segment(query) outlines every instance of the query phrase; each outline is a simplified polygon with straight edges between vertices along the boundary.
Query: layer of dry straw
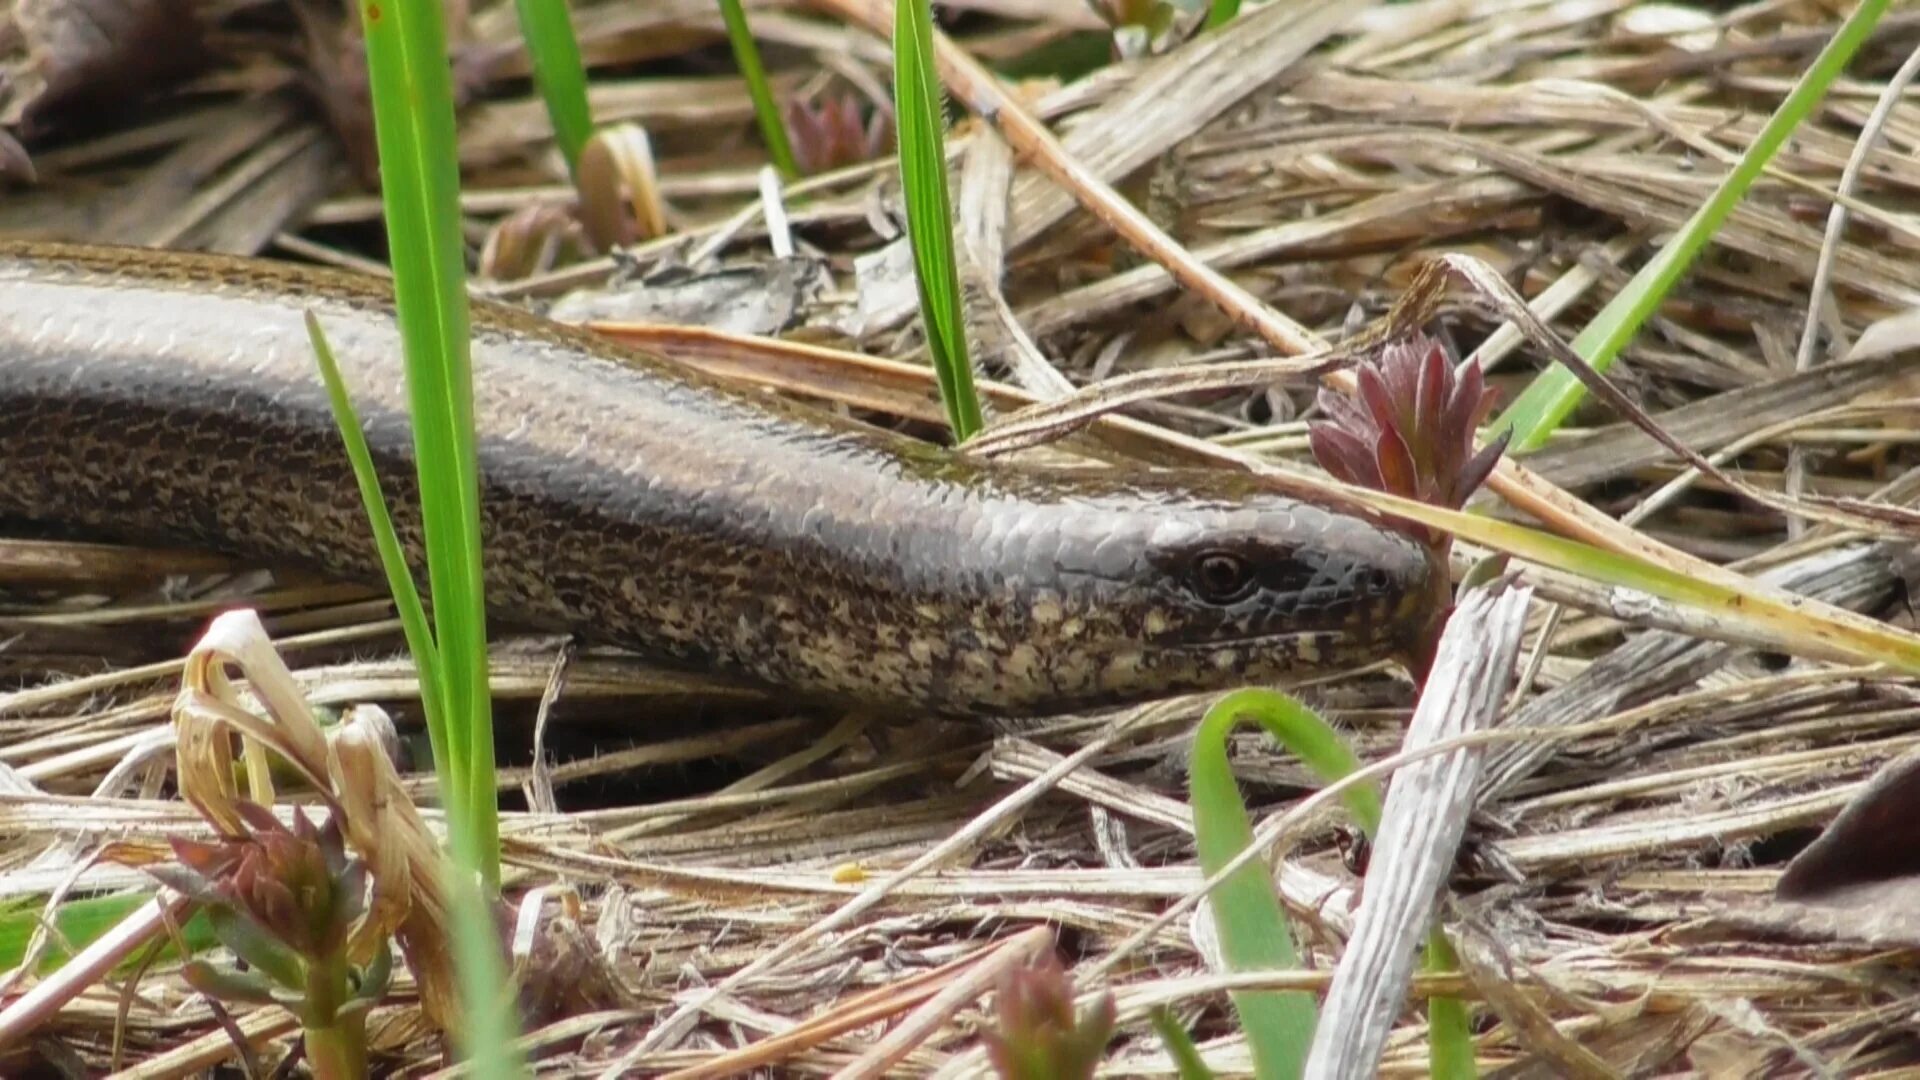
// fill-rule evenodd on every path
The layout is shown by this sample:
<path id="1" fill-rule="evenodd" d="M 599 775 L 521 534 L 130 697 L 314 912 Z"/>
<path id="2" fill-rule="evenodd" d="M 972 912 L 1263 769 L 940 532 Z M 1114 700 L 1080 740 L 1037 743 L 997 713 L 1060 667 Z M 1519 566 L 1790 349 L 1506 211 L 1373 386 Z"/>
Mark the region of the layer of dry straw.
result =
<path id="1" fill-rule="evenodd" d="M 1112 950 L 1199 884 L 1184 793 L 1184 749 L 1201 700 L 998 732 L 907 717 L 794 715 L 775 702 L 587 652 L 556 668 L 557 641 L 513 639 L 496 666 L 511 886 L 576 889 L 575 917 L 625 990 L 618 1007 L 557 1018 L 528 1037 L 555 1073 L 698 1068 L 756 1041 L 791 1032 L 781 1073 L 817 1075 L 852 1063 L 895 1020 L 1034 927 L 1049 928 L 1087 990 Z M 1184 248 L 1296 323 L 1332 338 L 1386 310 L 1428 254 L 1465 251 L 1489 262 L 1570 336 L 1702 200 L 1832 31 L 1838 6 L 1769 0 L 1720 13 L 1617 1 L 1431 0 L 1388 6 L 1278 0 L 1232 38 L 1113 65 L 1077 83 L 1015 86 L 1079 165 L 1112 182 Z M 1920 1005 L 1910 950 L 1783 931 L 1767 916 L 1779 869 L 1879 766 L 1920 746 L 1920 703 L 1910 678 L 1750 651 L 1645 624 L 1645 607 L 1619 602 L 1606 618 L 1536 600 L 1505 725 L 1589 725 L 1580 738 L 1489 745 L 1466 845 L 1445 895 L 1481 1009 L 1480 1060 L 1503 1074 L 1879 1075 L 1920 1061 Z M 1793 491 L 1911 499 L 1914 389 L 1903 358 L 1840 364 L 1861 330 L 1920 299 L 1920 108 L 1902 98 L 1844 186 L 1851 228 L 1827 237 L 1827 208 L 1888 78 L 1920 41 L 1920 17 L 1898 10 L 1626 358 L 1619 377 L 1673 431 L 1704 452 L 1728 447 L 1748 483 Z M 12 904 L 142 883 L 140 873 L 90 859 L 102 846 L 206 830 L 172 791 L 164 734 L 183 653 L 210 613 L 241 602 L 258 608 L 316 704 L 384 703 L 408 725 L 415 691 L 384 603 L 366 592 L 186 554 L 20 540 L 0 545 L 6 597 L 0 727 L 0 893 Z M 854 166 L 812 181 L 784 215 L 801 262 L 772 263 L 749 109 L 707 1 L 578 4 L 601 119 L 638 121 L 650 132 L 673 232 L 622 255 L 487 283 L 486 290 L 543 306 L 614 274 L 652 286 L 600 308 L 574 296 L 561 307 L 603 318 L 694 322 L 763 297 L 732 329 L 917 362 L 891 166 Z M 260 26 L 240 10 L 234 59 L 121 123 L 33 151 L 40 186 L 0 198 L 0 230 L 361 262 L 378 211 Z M 974 119 L 953 140 L 975 333 L 1004 408 L 1131 372 L 1263 355 L 1264 345 L 1126 246 Z M 269 1069 L 291 1036 L 274 1009 L 238 1014 L 230 1031 L 161 963 L 132 985 L 104 979 L 37 1032 L 35 1054 L 83 1071 L 178 1077 L 232 1058 L 241 1031 Z M 1643 518 L 1647 535 L 1853 608 L 1905 622 L 1898 549 L 1783 520 L 1696 482 Z M 566 202 L 540 108 L 517 81 L 510 4 L 473 13 L 476 96 L 462 117 L 475 242 Z M 1247 1066 L 1203 930 L 1183 916 L 1106 974 L 1124 1020 L 1109 1066 L 1119 1076 L 1169 1071 L 1143 1017 L 1168 1002 L 1220 1068 Z M 1119 449 L 1174 457 L 1212 449 L 1299 461 L 1310 384 L 1175 396 L 1134 408 Z M 683 332 L 652 338 L 674 356 L 923 424 L 937 417 L 927 381 L 908 369 Z M 866 30 L 797 5 L 752 9 L 784 92 L 884 94 L 886 51 Z M 1529 464 L 1611 515 L 1629 513 L 1678 469 L 1657 445 L 1597 412 Z M 1355 878 L 1330 815 L 1291 842 L 1281 876 L 1328 893 L 1300 918 L 1320 986 L 1350 927 Z M 956 41 L 995 61 L 1099 27 L 1077 0 L 949 3 Z M 1374 760 L 1397 749 L 1412 696 L 1404 676 L 1370 669 L 1303 689 Z M 904 1075 L 980 1069 L 977 994 L 924 1034 L 897 1067 Z M 1439 324 L 1512 388 L 1539 362 L 1529 348 L 1463 303 Z M 1248 735 L 1239 771 L 1259 814 L 1281 813 L 1314 786 L 1303 771 Z M 440 1051 L 404 987 L 373 1020 L 377 1053 L 429 1072 Z M 1423 1070 L 1422 1012 L 1410 1007 L 1386 1048 L 1386 1073 Z M 743 981 L 736 974 L 782 945 L 784 961 Z"/>

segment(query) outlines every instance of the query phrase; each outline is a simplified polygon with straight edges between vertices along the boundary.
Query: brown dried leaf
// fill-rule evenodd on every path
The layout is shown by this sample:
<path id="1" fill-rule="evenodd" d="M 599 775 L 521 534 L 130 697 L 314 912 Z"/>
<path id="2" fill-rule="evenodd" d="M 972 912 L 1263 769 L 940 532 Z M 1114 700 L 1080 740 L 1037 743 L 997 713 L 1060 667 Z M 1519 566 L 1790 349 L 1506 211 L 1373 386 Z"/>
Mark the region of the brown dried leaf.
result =
<path id="1" fill-rule="evenodd" d="M 110 103 L 119 107 L 199 68 L 206 60 L 205 29 L 191 0 L 20 0 L 0 24 L 0 41 L 15 40 L 22 46 L 15 54 L 0 58 L 0 85 L 6 92 L 0 103 L 0 123 L 30 135 L 61 120 L 82 117 L 88 106 Z"/>
<path id="2" fill-rule="evenodd" d="M 1802 934 L 1885 944 L 1920 945 L 1920 844 L 1915 844 L 1912 824 L 1920 815 L 1920 754 L 1911 754 L 1886 764 L 1820 835 L 1791 862 L 1776 885 L 1775 898 L 1784 903 L 1778 921 Z"/>
<path id="3" fill-rule="evenodd" d="M 378 187 L 378 161 L 364 39 L 347 5 L 338 0 L 297 0 L 290 6 L 300 21 L 304 35 L 300 81 L 320 106 L 357 176 L 370 187 Z M 463 108 L 485 83 L 499 50 L 467 46 L 457 40 L 466 19 L 466 4 L 452 0 L 444 4 L 452 45 L 453 85 L 456 109 Z"/>
<path id="4" fill-rule="evenodd" d="M 569 207 L 553 203 L 535 202 L 513 211 L 490 229 L 481 252 L 477 268 L 478 277 L 493 281 L 516 281 L 551 269 L 560 262 L 563 253 L 571 254 L 584 249 L 579 227 Z"/>
<path id="5" fill-rule="evenodd" d="M 1776 886 L 1776 896 L 1786 900 L 1813 901 L 1828 898 L 1850 886 L 1907 878 L 1915 889 L 1913 909 L 1920 912 L 1920 844 L 1915 843 L 1910 824 L 1920 816 L 1920 753 L 1893 761 L 1881 769 L 1856 798 L 1850 802 L 1820 836 L 1792 861 Z"/>
<path id="6" fill-rule="evenodd" d="M 9 132 L 0 128 L 0 178 L 10 178 L 31 184 L 37 181 L 37 172 L 30 155 L 23 145 Z"/>
<path id="7" fill-rule="evenodd" d="M 526 955 L 516 963 L 522 1023 L 531 1031 L 563 1018 L 597 1011 L 635 1007 L 636 999 L 604 957 L 591 935 L 579 921 L 579 900 L 570 897 L 571 902 L 557 905 L 560 909 L 541 919 Z"/>

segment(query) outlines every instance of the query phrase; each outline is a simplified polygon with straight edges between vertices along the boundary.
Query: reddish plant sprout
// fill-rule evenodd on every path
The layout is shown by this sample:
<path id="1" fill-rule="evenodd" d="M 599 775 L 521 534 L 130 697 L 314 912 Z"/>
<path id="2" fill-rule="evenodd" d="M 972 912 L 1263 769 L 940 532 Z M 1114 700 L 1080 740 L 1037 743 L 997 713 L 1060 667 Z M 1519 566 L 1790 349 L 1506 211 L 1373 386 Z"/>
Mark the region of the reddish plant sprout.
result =
<path id="1" fill-rule="evenodd" d="M 1331 475 L 1348 483 L 1451 509 L 1460 509 L 1492 472 L 1512 433 L 1506 431 L 1475 452 L 1475 431 L 1494 405 L 1495 392 L 1485 386 L 1477 363 L 1453 369 L 1440 345 L 1422 333 L 1389 344 L 1356 370 L 1357 393 L 1352 397 L 1322 389 L 1317 402 L 1327 418 L 1309 426 L 1309 440 L 1316 459 Z M 1426 617 L 1417 630 L 1410 631 L 1406 660 L 1417 680 L 1425 680 L 1453 597 L 1447 566 L 1451 535 L 1407 521 L 1397 526 L 1424 543 L 1432 569 Z"/>
<path id="2" fill-rule="evenodd" d="M 176 838 L 169 840 L 180 862 L 203 879 L 202 895 L 236 909 L 293 952 L 307 958 L 328 956 L 342 949 L 354 924 L 365 910 L 367 874 L 364 864 L 347 853 L 343 836 L 333 820 L 319 828 L 296 808 L 291 831 L 267 808 L 242 799 L 235 806 L 253 833 L 245 839 L 227 839 L 211 844 Z"/>
<path id="3" fill-rule="evenodd" d="M 182 973 L 188 983 L 206 995 L 232 1003 L 279 1004 L 300 1018 L 315 1074 L 327 1079 L 365 1075 L 365 1014 L 384 996 L 391 975 L 391 953 L 383 931 L 364 925 L 368 878 L 366 865 L 348 853 L 342 833 L 333 819 L 319 827 L 296 808 L 291 830 L 265 807 L 242 800 L 235 805 L 249 832 L 210 843 L 177 838 L 170 841 L 180 866 L 148 868 L 164 884 L 205 905 L 214 933 L 246 966 L 225 969 L 200 958 L 187 961 Z"/>
<path id="4" fill-rule="evenodd" d="M 1358 394 L 1352 397 L 1322 388 L 1316 401 L 1328 419 L 1309 425 L 1309 439 L 1315 458 L 1328 472 L 1342 481 L 1452 509 L 1461 508 L 1492 472 L 1512 433 L 1506 432 L 1475 452 L 1475 431 L 1491 410 L 1497 392 L 1485 386 L 1478 364 L 1468 363 L 1454 370 L 1440 345 L 1423 334 L 1385 345 L 1372 362 L 1357 367 Z M 1423 531 L 1422 536 L 1431 544 L 1445 541 Z"/>
<path id="5" fill-rule="evenodd" d="M 884 111 L 876 110 L 869 119 L 863 120 L 860 101 L 851 94 L 829 96 L 815 104 L 798 98 L 787 101 L 784 113 L 796 162 L 804 174 L 813 175 L 875 159 L 885 152 L 890 141 L 891 128 L 890 119 Z"/>
<path id="6" fill-rule="evenodd" d="M 1113 995 L 1105 993 L 1084 1016 L 1075 1016 L 1072 982 L 1051 950 L 1034 965 L 1010 968 L 1001 978 L 995 1003 L 996 1027 L 983 1033 L 990 1061 L 1001 1080 L 1091 1080 L 1117 1023 Z"/>

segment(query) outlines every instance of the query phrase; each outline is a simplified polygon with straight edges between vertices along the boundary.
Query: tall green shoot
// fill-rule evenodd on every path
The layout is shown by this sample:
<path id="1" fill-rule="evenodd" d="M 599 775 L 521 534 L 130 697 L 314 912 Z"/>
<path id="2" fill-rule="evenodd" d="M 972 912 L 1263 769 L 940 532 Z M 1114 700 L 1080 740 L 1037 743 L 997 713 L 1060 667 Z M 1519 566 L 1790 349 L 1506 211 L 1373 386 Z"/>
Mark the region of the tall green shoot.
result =
<path id="1" fill-rule="evenodd" d="M 454 821 L 471 836 L 484 879 L 497 881 L 497 816 L 492 778 L 492 732 L 485 644 L 485 619 L 464 254 L 458 219 L 459 175 L 444 27 L 437 4 L 362 2 L 382 176 L 382 191 L 415 438 L 438 667 L 434 687 L 445 723 L 445 796 Z"/>
<path id="2" fill-rule="evenodd" d="M 954 250 L 952 218 L 944 142 L 945 118 L 934 55 L 931 17 L 927 0 L 897 0 L 894 38 L 895 94 L 898 153 L 922 317 L 942 399 L 956 440 L 963 442 L 983 427 L 982 414 L 972 378 Z"/>
<path id="3" fill-rule="evenodd" d="M 439 729 L 433 747 L 456 860 L 448 893 L 454 898 L 453 928 L 466 1024 L 454 1036 L 481 1076 L 506 1077 L 522 1073 L 509 1045 L 512 1023 L 504 962 L 489 905 L 499 883 L 498 833 L 467 301 L 459 205 L 459 175 L 447 41 L 441 6 L 435 2 L 360 0 L 359 13 L 365 36 L 398 319 L 405 357 L 430 590 L 433 600 L 430 636 L 392 527 L 378 507 L 378 487 L 362 444 L 353 455 L 391 583 L 408 622 L 430 729 Z M 340 416 L 348 447 L 355 448 L 359 425 L 346 412 Z M 336 372 L 331 378 L 337 405 L 345 402 Z"/>
<path id="4" fill-rule="evenodd" d="M 593 129 L 585 71 L 566 0 L 515 0 L 516 10 L 537 87 L 546 106 L 557 145 L 571 174 L 577 171 L 579 156 Z"/>
<path id="5" fill-rule="evenodd" d="M 1208 13 L 1205 23 L 1205 28 L 1211 30 L 1223 26 L 1232 20 L 1238 13 L 1240 6 L 1240 0 L 1212 0 L 1208 7 Z"/>
<path id="6" fill-rule="evenodd" d="M 719 5 L 736 64 L 746 82 L 760 132 L 776 168 L 787 181 L 798 180 L 801 175 L 779 107 L 773 96 L 755 40 L 752 35 L 741 0 L 719 0 Z"/>
<path id="7" fill-rule="evenodd" d="M 1861 0 L 1709 199 L 1575 338 L 1570 346 L 1599 372 L 1608 369 L 1682 278 L 1791 134 L 1816 108 L 1868 37 L 1887 7 L 1887 0 Z M 1494 429 L 1514 428 L 1513 450 L 1538 449 L 1571 413 L 1586 392 L 1575 377 L 1557 365 L 1541 373 L 1505 413 L 1494 422 Z"/>

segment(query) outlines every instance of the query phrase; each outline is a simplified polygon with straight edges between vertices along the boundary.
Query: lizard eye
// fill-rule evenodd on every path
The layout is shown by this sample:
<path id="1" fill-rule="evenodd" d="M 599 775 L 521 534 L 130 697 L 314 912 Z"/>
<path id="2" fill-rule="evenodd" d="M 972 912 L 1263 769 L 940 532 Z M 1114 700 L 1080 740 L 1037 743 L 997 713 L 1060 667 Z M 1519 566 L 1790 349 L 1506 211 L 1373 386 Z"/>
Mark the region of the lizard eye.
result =
<path id="1" fill-rule="evenodd" d="M 1229 605 L 1245 599 L 1252 594 L 1257 584 L 1249 564 L 1241 557 L 1225 551 L 1210 551 L 1198 555 L 1192 564 L 1191 583 L 1194 590 L 1202 600 L 1215 605 Z"/>

